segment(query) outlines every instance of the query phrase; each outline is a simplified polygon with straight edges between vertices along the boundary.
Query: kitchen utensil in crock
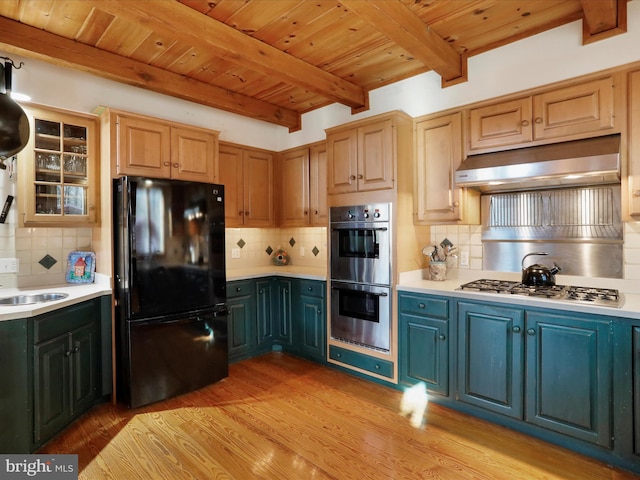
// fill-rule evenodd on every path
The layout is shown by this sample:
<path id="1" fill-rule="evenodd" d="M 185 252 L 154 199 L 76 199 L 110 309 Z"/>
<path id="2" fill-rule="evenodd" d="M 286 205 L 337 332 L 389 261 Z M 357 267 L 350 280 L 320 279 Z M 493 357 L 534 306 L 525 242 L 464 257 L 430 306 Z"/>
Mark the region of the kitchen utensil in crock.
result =
<path id="1" fill-rule="evenodd" d="M 531 265 L 525 268 L 524 263 L 526 258 L 533 255 L 548 255 L 548 252 L 531 252 L 524 256 L 521 263 L 522 267 L 522 284 L 529 286 L 555 286 L 555 274 L 559 272 L 561 269 L 554 261 L 554 266 L 550 268 L 544 265 L 536 264 Z"/>
<path id="2" fill-rule="evenodd" d="M 12 86 L 11 83 L 11 74 L 13 66 L 13 62 L 6 57 L 0 57 L 5 60 L 5 64 L 0 66 L 0 168 L 5 169 L 4 160 L 11 157 L 21 151 L 27 144 L 29 137 L 29 126 L 28 119 L 23 109 L 10 96 Z"/>

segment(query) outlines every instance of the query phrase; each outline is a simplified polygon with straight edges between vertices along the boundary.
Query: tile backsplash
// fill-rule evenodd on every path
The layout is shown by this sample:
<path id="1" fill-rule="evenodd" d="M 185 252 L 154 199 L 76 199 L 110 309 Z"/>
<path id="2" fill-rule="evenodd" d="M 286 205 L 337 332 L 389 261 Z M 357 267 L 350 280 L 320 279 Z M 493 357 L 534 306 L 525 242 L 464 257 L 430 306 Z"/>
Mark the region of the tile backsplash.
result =
<path id="1" fill-rule="evenodd" d="M 279 249 L 285 250 L 291 258 L 291 264 L 296 265 L 314 267 L 327 267 L 327 227 L 303 227 L 299 228 L 226 228 L 226 268 L 229 270 L 272 265 L 272 254 Z M 239 258 L 234 258 L 234 251 L 239 254 Z"/>
<path id="2" fill-rule="evenodd" d="M 455 265 L 449 264 L 449 267 L 471 270 L 482 270 L 482 253 L 481 228 L 479 225 L 437 225 L 430 228 L 431 236 L 429 245 L 435 245 L 439 244 L 446 238 L 455 246 L 457 247 L 458 257 L 455 261 Z M 462 252 L 467 252 L 469 259 L 469 265 L 465 266 L 460 265 L 460 257 Z"/>
<path id="3" fill-rule="evenodd" d="M 28 287 L 61 284 L 65 282 L 66 264 L 69 253 L 78 250 L 91 250 L 91 228 L 41 228 L 0 228 L 0 258 L 17 258 L 19 262 L 19 273 L 0 274 L 0 285 L 4 287 Z M 308 266 L 323 268 L 327 266 L 327 227 L 306 227 L 302 228 L 226 228 L 226 265 L 229 270 L 271 265 L 273 252 L 282 247 L 290 256 L 294 265 Z M 476 225 L 443 225 L 430 227 L 431 238 L 424 240 L 424 246 L 433 245 L 447 238 L 458 247 L 458 252 L 466 251 L 469 255 L 469 266 L 460 266 L 458 257 L 455 268 L 482 271 L 482 254 L 481 227 Z M 624 233 L 625 240 L 624 253 L 624 278 L 630 280 L 640 280 L 640 222 L 626 222 Z M 48 255 L 57 261 L 48 270 L 40 261 Z M 233 249 L 239 250 L 239 258 L 233 258 Z"/>
<path id="4" fill-rule="evenodd" d="M 460 266 L 460 257 L 456 262 L 456 267 L 460 269 L 477 270 L 482 270 L 482 259 L 483 253 L 481 237 L 481 227 L 478 225 L 443 225 L 431 227 L 431 235 L 430 244 L 434 245 L 441 242 L 444 238 L 448 238 L 452 243 L 458 247 L 458 252 L 467 251 L 469 254 L 469 266 Z M 623 253 L 624 263 L 623 267 L 624 275 L 624 279 L 631 280 L 635 280 L 640 279 L 640 222 L 626 222 L 624 230 L 624 248 Z"/>
<path id="5" fill-rule="evenodd" d="M 0 234 L 0 258 L 18 258 L 20 272 L 0 275 L 0 285 L 7 287 L 28 287 L 52 285 L 65 283 L 67 260 L 70 252 L 80 250 L 91 250 L 91 228 L 57 228 L 45 227 L 43 228 L 19 228 L 3 230 Z M 56 261 L 48 268 L 51 263 L 50 259 L 43 261 L 48 256 Z"/>
<path id="6" fill-rule="evenodd" d="M 640 279 L 640 222 L 626 222 L 624 230 L 624 249 L 623 253 L 624 263 L 624 278 L 630 280 L 636 280 Z"/>

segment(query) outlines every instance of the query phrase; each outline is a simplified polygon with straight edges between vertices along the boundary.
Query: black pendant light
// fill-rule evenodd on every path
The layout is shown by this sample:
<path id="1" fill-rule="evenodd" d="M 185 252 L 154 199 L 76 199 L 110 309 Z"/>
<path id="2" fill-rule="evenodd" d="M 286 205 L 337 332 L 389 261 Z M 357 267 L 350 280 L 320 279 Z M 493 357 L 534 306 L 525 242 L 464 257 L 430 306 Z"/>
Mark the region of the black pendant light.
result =
<path id="1" fill-rule="evenodd" d="M 5 169 L 4 160 L 15 155 L 25 147 L 28 141 L 30 130 L 27 116 L 21 106 L 12 99 L 10 94 L 12 87 L 12 70 L 15 65 L 12 60 L 6 57 L 0 57 L 4 61 L 4 65 L 0 64 L 0 168 Z M 22 62 L 16 68 L 21 68 L 23 64 Z"/>

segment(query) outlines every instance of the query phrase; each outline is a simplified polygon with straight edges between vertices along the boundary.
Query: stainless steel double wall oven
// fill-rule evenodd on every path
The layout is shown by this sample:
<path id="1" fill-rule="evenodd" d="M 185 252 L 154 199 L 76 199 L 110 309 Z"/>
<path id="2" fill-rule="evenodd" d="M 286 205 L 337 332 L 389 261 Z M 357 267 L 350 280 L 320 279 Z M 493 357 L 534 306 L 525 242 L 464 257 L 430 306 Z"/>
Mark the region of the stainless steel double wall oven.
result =
<path id="1" fill-rule="evenodd" d="M 390 350 L 391 289 L 391 204 L 385 203 L 344 207 L 331 207 L 330 212 L 330 244 L 331 248 L 330 267 L 331 289 L 331 337 L 338 340 L 384 351 Z"/>

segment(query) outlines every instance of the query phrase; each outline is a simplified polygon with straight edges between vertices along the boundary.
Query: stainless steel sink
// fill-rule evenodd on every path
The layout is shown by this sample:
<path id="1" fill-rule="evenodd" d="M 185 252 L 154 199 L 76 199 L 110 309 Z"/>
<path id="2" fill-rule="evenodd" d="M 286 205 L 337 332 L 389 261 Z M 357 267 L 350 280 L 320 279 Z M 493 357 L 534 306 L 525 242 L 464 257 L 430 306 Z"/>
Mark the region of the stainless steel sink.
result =
<path id="1" fill-rule="evenodd" d="M 69 295 L 65 293 L 43 293 L 41 294 L 27 294 L 11 296 L 11 297 L 0 298 L 0 306 L 11 306 L 33 304 L 41 303 L 59 300 L 66 298 Z"/>

